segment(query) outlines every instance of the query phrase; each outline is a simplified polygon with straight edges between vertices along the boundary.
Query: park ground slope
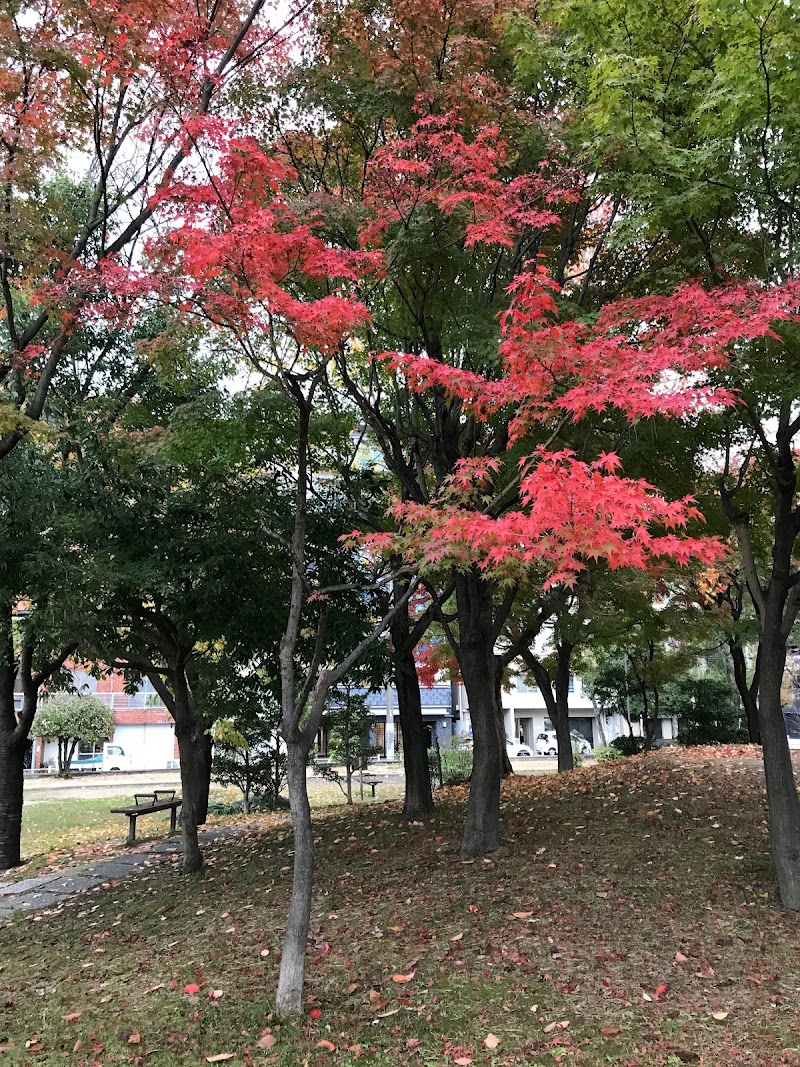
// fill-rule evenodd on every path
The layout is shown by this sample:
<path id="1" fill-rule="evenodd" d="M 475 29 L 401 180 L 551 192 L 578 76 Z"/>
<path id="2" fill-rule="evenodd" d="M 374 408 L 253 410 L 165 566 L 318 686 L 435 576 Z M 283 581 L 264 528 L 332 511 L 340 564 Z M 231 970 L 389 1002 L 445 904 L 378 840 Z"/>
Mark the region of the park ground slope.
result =
<path id="1" fill-rule="evenodd" d="M 763 779 L 757 752 L 745 748 L 661 753 L 582 769 L 565 776 L 512 778 L 504 787 L 503 848 L 489 859 L 463 862 L 457 854 L 465 791 L 450 790 L 432 821 L 410 826 L 401 822 L 397 802 L 326 813 L 318 817 L 318 883 L 308 963 L 307 1010 L 302 1022 L 282 1024 L 270 1014 L 290 877 L 291 839 L 286 824 L 270 825 L 213 843 L 205 876 L 186 880 L 172 863 L 137 878 L 76 897 L 56 915 L 19 916 L 0 930 L 0 1064 L 105 1065 L 245 1064 L 443 1067 L 475 1065 L 721 1065 L 800 1065 L 800 917 L 780 909 L 768 854 Z"/>

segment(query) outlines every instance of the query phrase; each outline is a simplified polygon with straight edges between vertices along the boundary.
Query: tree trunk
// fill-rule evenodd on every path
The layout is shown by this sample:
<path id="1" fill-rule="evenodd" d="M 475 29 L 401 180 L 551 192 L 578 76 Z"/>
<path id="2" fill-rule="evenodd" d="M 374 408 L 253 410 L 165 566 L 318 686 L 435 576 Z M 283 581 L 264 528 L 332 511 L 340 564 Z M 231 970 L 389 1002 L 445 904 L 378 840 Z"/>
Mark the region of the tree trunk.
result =
<path id="1" fill-rule="evenodd" d="M 417 821 L 424 819 L 434 811 L 434 805 L 423 719 L 420 688 L 414 656 L 414 648 L 408 634 L 409 620 L 406 612 L 401 614 L 391 628 L 394 668 L 394 677 L 398 702 L 398 714 L 402 736 L 405 780 L 405 797 L 402 815 L 406 820 Z"/>
<path id="2" fill-rule="evenodd" d="M 206 821 L 210 783 L 212 740 L 198 721 L 191 706 L 179 709 L 176 700 L 176 734 L 179 748 L 182 791 L 181 822 L 183 845 L 183 869 L 187 874 L 199 871 L 203 865 L 203 859 L 198 840 L 198 827 Z"/>
<path id="3" fill-rule="evenodd" d="M 21 741 L 15 740 L 12 732 L 5 731 L 0 734 L 0 871 L 21 865 L 21 833 L 23 802 L 24 764 L 27 739 Z"/>
<path id="4" fill-rule="evenodd" d="M 533 674 L 556 732 L 558 768 L 558 773 L 574 770 L 574 763 L 569 725 L 568 693 L 569 681 L 569 666 L 572 646 L 565 643 L 557 645 L 557 662 L 555 682 L 548 670 L 530 649 L 523 649 L 522 654 L 523 660 Z"/>
<path id="5" fill-rule="evenodd" d="M 557 646 L 557 663 L 555 681 L 555 715 L 553 720 L 558 744 L 558 772 L 564 772 L 574 770 L 574 758 L 569 721 L 569 684 L 571 655 L 573 646 L 567 641 L 560 641 Z"/>
<path id="6" fill-rule="evenodd" d="M 495 719 L 497 727 L 501 766 L 501 776 L 506 777 L 514 773 L 512 764 L 507 750 L 504 714 L 502 703 L 502 687 L 503 665 L 501 657 L 494 655 L 495 679 Z"/>
<path id="7" fill-rule="evenodd" d="M 459 663 L 468 699 L 474 739 L 473 768 L 461 849 L 462 855 L 469 857 L 493 852 L 499 845 L 499 827 L 501 759 L 496 710 L 495 660 L 491 630 L 493 598 L 491 586 L 475 570 L 455 577 L 459 625 Z"/>
<path id="8" fill-rule="evenodd" d="M 781 899 L 785 907 L 800 911 L 800 805 L 793 771 L 780 694 L 786 658 L 786 643 L 773 619 L 778 611 L 769 603 L 761 642 L 758 704 L 760 729 L 767 791 L 771 850 L 777 873 Z"/>
<path id="9" fill-rule="evenodd" d="M 760 667 L 761 648 L 760 643 L 752 681 L 748 685 L 745 654 L 741 643 L 734 637 L 729 639 L 728 644 L 733 666 L 734 680 L 744 709 L 747 725 L 749 741 L 754 744 L 761 744 L 761 737 L 757 696 L 758 690 Z"/>
<path id="10" fill-rule="evenodd" d="M 301 743 L 287 742 L 287 773 L 293 830 L 294 858 L 292 893 L 283 946 L 276 1003 L 277 1011 L 283 1015 L 298 1014 L 302 1011 L 305 958 L 310 920 L 314 873 L 314 851 L 311 812 L 307 791 L 306 762 L 307 753 Z"/>

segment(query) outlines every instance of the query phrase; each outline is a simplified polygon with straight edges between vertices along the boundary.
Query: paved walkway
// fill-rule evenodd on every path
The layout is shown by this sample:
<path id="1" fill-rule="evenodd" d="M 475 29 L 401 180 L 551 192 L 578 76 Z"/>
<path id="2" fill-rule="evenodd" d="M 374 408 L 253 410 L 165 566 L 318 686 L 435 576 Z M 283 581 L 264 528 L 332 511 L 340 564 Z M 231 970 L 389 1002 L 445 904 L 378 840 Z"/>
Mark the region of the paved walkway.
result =
<path id="1" fill-rule="evenodd" d="M 96 890 L 111 883 L 126 879 L 154 868 L 163 862 L 166 856 L 180 852 L 182 848 L 180 835 L 155 843 L 145 851 L 123 853 L 114 857 L 85 864 L 66 867 L 60 871 L 16 881 L 0 882 L 0 919 L 7 918 L 17 911 L 31 912 L 58 907 L 64 901 L 78 893 Z M 202 831 L 199 836 L 201 847 L 220 837 L 234 835 L 246 827 L 239 826 Z"/>

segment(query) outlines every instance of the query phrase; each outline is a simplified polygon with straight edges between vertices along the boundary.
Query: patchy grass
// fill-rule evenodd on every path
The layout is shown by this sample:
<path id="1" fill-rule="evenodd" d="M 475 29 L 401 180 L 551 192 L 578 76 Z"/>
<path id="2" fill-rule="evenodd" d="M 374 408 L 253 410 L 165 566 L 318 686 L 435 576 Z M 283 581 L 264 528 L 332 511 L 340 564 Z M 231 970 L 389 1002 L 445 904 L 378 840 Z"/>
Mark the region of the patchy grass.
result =
<path id="1" fill-rule="evenodd" d="M 87 798 L 71 797 L 55 800 L 44 800 L 26 804 L 23 813 L 22 849 L 24 856 L 37 856 L 55 851 L 68 851 L 78 846 L 113 838 L 124 838 L 127 831 L 127 821 L 123 816 L 110 814 L 110 809 L 132 803 L 132 795 L 125 794 L 114 797 L 95 797 Z M 156 814 L 141 822 L 141 831 L 147 835 L 162 836 L 169 825 L 169 812 Z"/>
<path id="2" fill-rule="evenodd" d="M 48 867 L 90 861 L 99 857 L 112 855 L 124 845 L 128 822 L 124 816 L 111 814 L 109 809 L 133 803 L 132 791 L 118 796 L 87 797 L 71 796 L 25 803 L 23 814 L 22 852 L 26 862 L 22 867 L 2 874 L 0 881 L 27 878 Z M 137 845 L 164 837 L 168 833 L 170 814 L 166 811 L 147 816 L 137 821 Z M 309 785 L 312 806 L 320 809 L 344 804 L 343 794 L 336 784 L 312 779 Z M 378 787 L 378 794 L 374 802 L 368 787 L 362 801 L 356 786 L 354 790 L 354 802 L 368 804 L 381 801 L 381 797 L 402 797 L 402 787 L 386 784 Z M 242 798 L 238 790 L 214 787 L 211 794 L 214 799 L 232 801 Z M 210 815 L 208 826 L 228 825 L 242 820 L 242 816 L 220 816 Z"/>
<path id="3" fill-rule="evenodd" d="M 412 1067 L 607 1065 L 639 1067 L 800 1065 L 800 1019 L 796 1010 L 800 977 L 800 923 L 776 902 L 764 824 L 763 780 L 758 761 L 746 750 L 727 760 L 670 752 L 605 764 L 564 777 L 516 777 L 504 788 L 504 847 L 490 859 L 462 863 L 457 852 L 465 790 L 447 792 L 436 817 L 422 825 L 404 825 L 396 802 L 332 810 L 318 816 L 319 870 L 308 962 L 307 1012 L 302 1021 L 282 1024 L 270 1014 L 290 879 L 291 840 L 285 820 L 213 846 L 204 876 L 185 880 L 175 865 L 74 899 L 56 913 L 16 918 L 0 931 L 4 1063 L 62 1066 L 199 1064 L 227 1052 L 233 1065 Z M 201 987 L 198 995 L 183 992 L 188 983 Z"/>

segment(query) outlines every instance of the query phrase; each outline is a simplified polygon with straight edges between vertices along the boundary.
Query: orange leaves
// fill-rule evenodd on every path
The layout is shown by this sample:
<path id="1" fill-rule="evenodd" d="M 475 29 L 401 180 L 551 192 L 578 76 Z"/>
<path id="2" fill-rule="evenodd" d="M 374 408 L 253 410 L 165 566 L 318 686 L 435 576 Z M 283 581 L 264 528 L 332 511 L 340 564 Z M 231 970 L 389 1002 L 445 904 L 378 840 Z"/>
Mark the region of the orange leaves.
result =
<path id="1" fill-rule="evenodd" d="M 412 970 L 405 974 L 395 974 L 391 977 L 393 982 L 399 984 L 410 982 L 415 976 L 415 972 L 416 971 Z"/>

